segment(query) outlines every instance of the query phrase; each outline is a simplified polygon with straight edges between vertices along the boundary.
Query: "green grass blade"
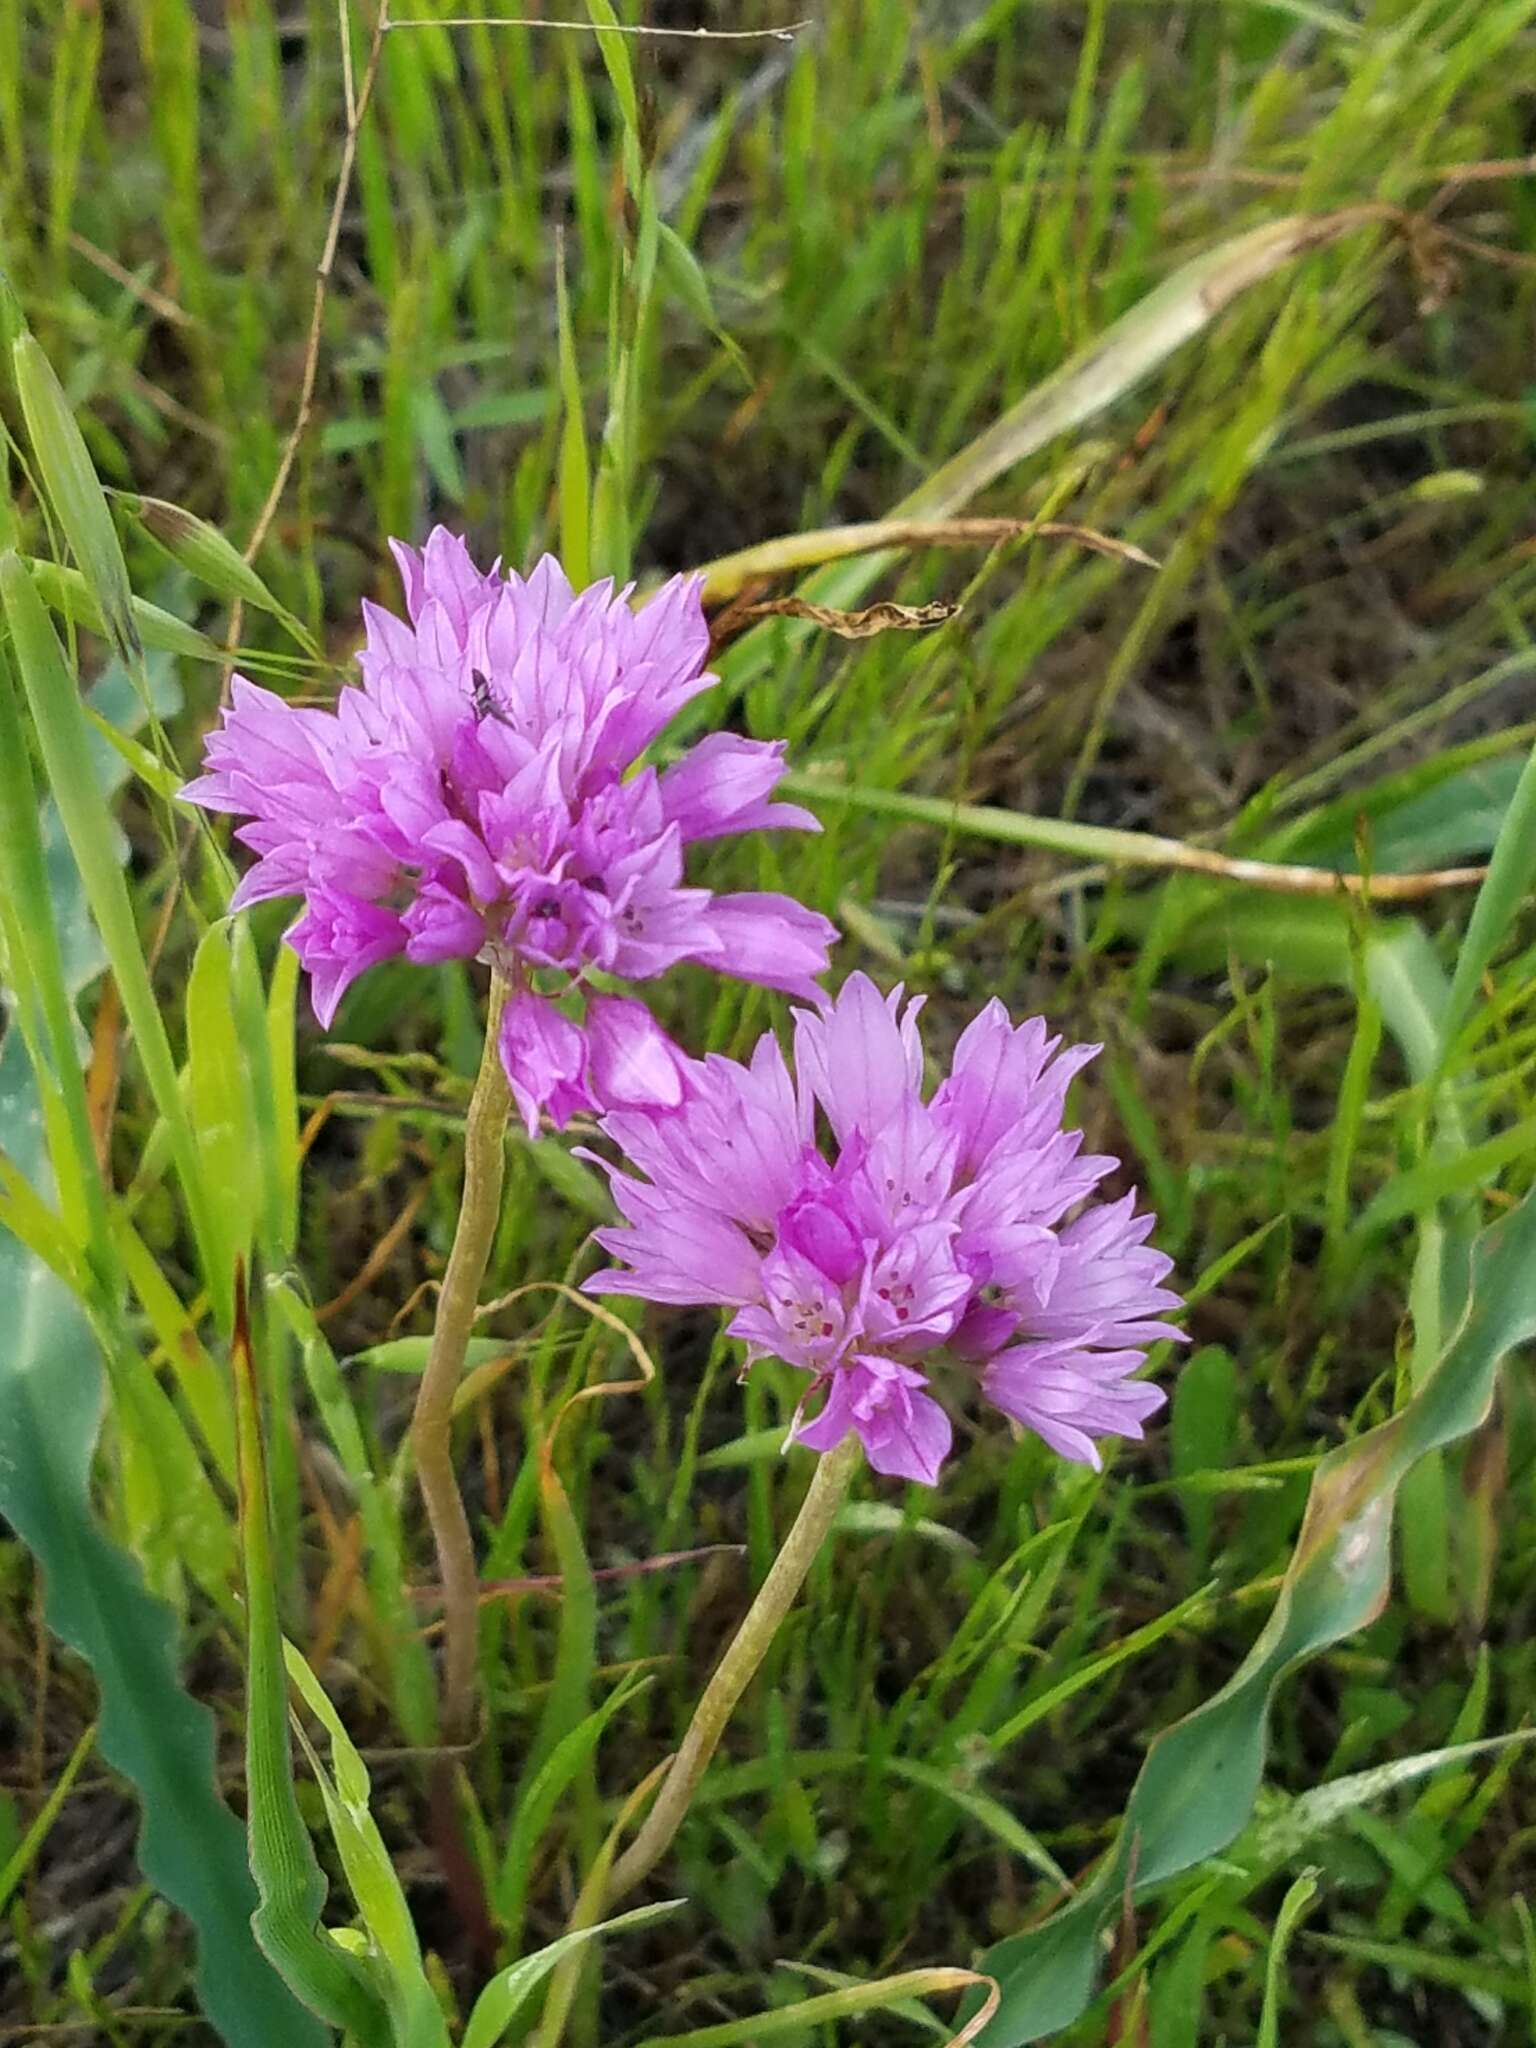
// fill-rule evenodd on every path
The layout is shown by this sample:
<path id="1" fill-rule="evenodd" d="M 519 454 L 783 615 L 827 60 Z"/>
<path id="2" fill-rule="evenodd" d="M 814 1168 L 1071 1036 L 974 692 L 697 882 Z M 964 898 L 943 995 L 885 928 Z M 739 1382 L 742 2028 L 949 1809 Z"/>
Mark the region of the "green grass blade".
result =
<path id="1" fill-rule="evenodd" d="M 891 517 L 943 517 L 958 512 L 991 482 L 1057 438 L 1098 414 L 1142 381 L 1242 295 L 1304 255 L 1371 221 L 1368 208 L 1328 215 L 1286 217 L 1236 235 L 1184 263 L 1100 335 L 1078 351 L 891 510 Z M 800 594 L 830 606 L 853 607 L 900 555 L 888 549 L 836 565 L 809 579 Z M 810 629 L 793 625 L 771 642 L 759 630 L 734 643 L 720 667 L 727 682 L 742 683 L 766 660 L 765 647 L 798 643 Z"/>
<path id="2" fill-rule="evenodd" d="M 970 1970 L 938 1967 L 907 1971 L 869 1983 L 859 1983 L 746 2019 L 698 2029 L 680 2035 L 645 2036 L 640 2048 L 753 2048 L 756 2042 L 782 2034 L 801 2035 L 816 2025 L 875 2011 L 886 2010 L 916 1998 L 969 1989 L 981 1980 Z"/>
<path id="3" fill-rule="evenodd" d="M 276 598 L 261 577 L 220 530 L 180 506 L 161 499 L 129 493 L 114 493 L 149 535 L 187 572 L 225 601 L 251 605 L 276 617 L 312 655 L 319 653 L 310 635 Z"/>
<path id="4" fill-rule="evenodd" d="M 296 1015 L 300 968 L 298 957 L 290 947 L 280 946 L 272 972 L 266 1003 L 267 1072 L 271 1091 L 269 1104 L 273 1221 L 277 1241 L 290 1252 L 297 1239 L 302 1162 L 295 1067 Z"/>
<path id="5" fill-rule="evenodd" d="M 248 1266 L 258 1207 L 250 1185 L 253 1165 L 260 1157 L 248 1060 L 237 1033 L 230 928 L 227 920 L 211 926 L 198 944 L 186 988 L 187 1082 L 185 1100 L 208 1190 L 208 1221 L 216 1243 L 215 1259 L 220 1270 L 233 1273 L 237 1262 Z"/>
<path id="6" fill-rule="evenodd" d="M 1256 1824 L 1251 1837 L 1251 1855 L 1260 1866 L 1277 1866 L 1296 1857 L 1313 1837 L 1403 1786 L 1450 1769 L 1478 1757 L 1489 1756 L 1536 1739 L 1536 1729 L 1522 1728 L 1497 1736 L 1462 1742 L 1419 1754 L 1397 1758 L 1385 1764 L 1324 1783 L 1302 1793 Z"/>
<path id="7" fill-rule="evenodd" d="M 46 493 L 119 656 L 133 673 L 142 666 L 143 655 L 126 564 L 108 504 L 76 419 L 50 362 L 35 338 L 26 332 L 13 343 L 13 368 L 34 458 Z"/>
<path id="8" fill-rule="evenodd" d="M 404 1548 L 396 1503 L 374 1473 L 363 1432 L 332 1349 L 309 1308 L 289 1282 L 276 1279 L 268 1281 L 268 1300 L 299 1345 L 303 1369 L 313 1399 L 356 1497 L 367 1541 L 369 1586 L 382 1623 L 392 1643 L 391 1680 L 395 1712 L 408 1739 L 423 1747 L 433 1742 L 436 1732 L 436 1701 L 431 1665 L 410 1604 Z"/>
<path id="9" fill-rule="evenodd" d="M 1316 1872 L 1304 1872 L 1289 1888 L 1281 1904 L 1271 1939 L 1266 1969 L 1264 2001 L 1256 2048 L 1280 2048 L 1280 2014 L 1284 1992 L 1284 1964 L 1291 1940 L 1319 1891 Z"/>
<path id="10" fill-rule="evenodd" d="M 483 1989 L 472 2010 L 460 2048 L 494 2048 L 504 2037 L 523 2004 L 543 1980 L 568 1956 L 593 1939 L 645 1925 L 679 1910 L 682 1900 L 664 1900 L 633 1909 L 606 1921 L 574 1930 L 501 1972 Z"/>
<path id="11" fill-rule="evenodd" d="M 577 1774 L 589 1767 L 607 1724 L 638 1689 L 633 1679 L 621 1683 L 605 1702 L 562 1736 L 518 1799 L 501 1864 L 496 1902 L 509 1946 L 516 1948 L 521 1942 L 527 1893 L 537 1847 L 560 1799 Z"/>
<path id="12" fill-rule="evenodd" d="M 590 580 L 591 466 L 563 250 L 557 247 L 555 278 L 558 336 L 558 364 L 563 418 L 559 446 L 559 520 L 562 562 L 568 577 L 578 591 Z"/>
<path id="13" fill-rule="evenodd" d="M 0 1914 L 4 1911 L 11 1897 L 33 1864 L 87 1757 L 95 1746 L 97 1730 L 93 1725 L 82 1734 L 66 1764 L 55 1780 L 44 1803 L 19 1845 L 0 1870 Z"/>
<path id="14" fill-rule="evenodd" d="M 1536 886 L 1536 753 L 1534 749 L 1526 762 L 1494 846 L 1486 878 L 1481 886 L 1459 951 L 1440 1031 L 1439 1063 L 1443 1066 L 1456 1034 L 1469 1015 L 1481 983 L 1499 947 Z"/>
<path id="15" fill-rule="evenodd" d="M 291 1643 L 283 1644 L 288 1679 L 326 1731 L 331 1745 L 334 1779 L 311 1753 L 335 1846 L 386 1983 L 385 1995 L 399 2048 L 448 2048 L 444 2017 L 423 1968 L 420 1948 L 408 1904 L 388 1851 L 369 1810 L 371 1787 L 366 1767 L 308 1662 Z"/>
<path id="16" fill-rule="evenodd" d="M 228 1380 L 202 1343 L 188 1311 L 121 1206 L 111 1219 L 117 1247 L 128 1281 L 173 1372 L 182 1399 L 221 1478 L 232 1488 L 237 1481 L 233 1418 Z"/>
<path id="17" fill-rule="evenodd" d="M 40 594 L 49 608 L 104 638 L 110 637 L 103 614 L 84 576 L 77 569 L 39 557 L 28 557 L 25 561 Z M 209 662 L 221 662 L 224 653 L 217 643 L 171 613 L 136 596 L 131 599 L 132 615 L 144 647 Z"/>
<path id="18" fill-rule="evenodd" d="M 577 1727 L 588 1715 L 591 1684 L 596 1666 L 597 1596 L 581 1530 L 564 1487 L 552 1464 L 546 1461 L 539 1472 L 539 1489 L 542 1516 L 554 1550 L 562 1584 L 560 1620 L 554 1669 L 546 1702 L 525 1767 L 524 1779 L 529 1785 L 567 1731 Z"/>
<path id="19" fill-rule="evenodd" d="M 212 1228 L 200 1162 L 117 851 L 115 829 L 94 770 L 90 733 L 72 675 L 27 569 L 13 551 L 0 555 L 0 595 L 50 783 L 97 927 L 101 934 L 150 1089 L 167 1125 L 190 1220 L 203 1262 L 205 1281 L 227 1327 L 232 1299 L 230 1270 L 220 1264 L 218 1232 Z"/>

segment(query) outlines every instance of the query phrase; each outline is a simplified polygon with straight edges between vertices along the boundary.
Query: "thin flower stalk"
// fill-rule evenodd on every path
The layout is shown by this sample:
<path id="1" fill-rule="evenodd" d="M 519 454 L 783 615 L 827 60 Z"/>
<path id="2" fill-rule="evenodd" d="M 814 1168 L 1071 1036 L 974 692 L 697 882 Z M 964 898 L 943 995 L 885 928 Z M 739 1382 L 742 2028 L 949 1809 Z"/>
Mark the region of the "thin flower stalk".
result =
<path id="1" fill-rule="evenodd" d="M 640 1884 L 666 1853 L 678 1831 L 743 1692 L 756 1674 L 829 1534 L 853 1478 L 863 1460 L 859 1438 L 851 1433 L 819 1461 L 798 1515 L 759 1592 L 706 1687 L 658 1795 L 636 1839 L 614 1864 L 606 1899 L 608 1909 Z"/>
<path id="2" fill-rule="evenodd" d="M 934 1394 L 941 1369 L 957 1398 L 976 1393 L 1064 1458 L 1099 1467 L 1103 1437 L 1137 1438 L 1166 1395 L 1137 1377 L 1151 1344 L 1183 1335 L 1166 1317 L 1183 1305 L 1165 1283 L 1172 1261 L 1145 1244 L 1155 1219 L 1136 1211 L 1134 1192 L 1107 1202 L 1096 1191 L 1118 1161 L 1082 1152 L 1082 1133 L 1065 1127 L 1066 1090 L 1097 1047 L 1064 1048 L 1038 1018 L 1018 1027 L 992 1002 L 957 1040 L 948 1076 L 927 1096 L 918 1009 L 855 973 L 836 998 L 796 1016 L 794 1073 L 770 1033 L 745 1065 L 715 1055 L 682 1069 L 682 1103 L 671 1112 L 608 1112 L 599 1127 L 620 1156 L 603 1164 L 623 1223 L 594 1233 L 618 1263 L 584 1282 L 589 1291 L 677 1305 L 711 1302 L 736 1310 L 728 1330 L 746 1345 L 747 1363 L 773 1356 L 807 1375 L 789 1438 L 824 1454 L 797 1521 L 749 1613 L 710 1681 L 643 1829 L 613 1869 L 609 1905 L 653 1870 L 675 1836 L 739 1699 L 784 1620 L 860 1463 L 890 1477 L 933 1485 L 953 1440 L 949 1414 Z"/>
<path id="3" fill-rule="evenodd" d="M 420 1486 L 434 1540 L 442 1592 L 445 1638 L 442 1685 L 444 1737 L 452 1744 L 467 1741 L 473 1732 L 478 1611 L 478 1579 L 474 1542 L 455 1471 L 452 1452 L 453 1403 L 461 1380 L 500 1211 L 512 1094 L 499 1051 L 499 1028 L 509 989 L 500 974 L 492 977 L 484 1050 L 466 1121 L 464 1180 L 459 1218 L 439 1296 L 428 1360 L 420 1382 L 410 1437 Z"/>

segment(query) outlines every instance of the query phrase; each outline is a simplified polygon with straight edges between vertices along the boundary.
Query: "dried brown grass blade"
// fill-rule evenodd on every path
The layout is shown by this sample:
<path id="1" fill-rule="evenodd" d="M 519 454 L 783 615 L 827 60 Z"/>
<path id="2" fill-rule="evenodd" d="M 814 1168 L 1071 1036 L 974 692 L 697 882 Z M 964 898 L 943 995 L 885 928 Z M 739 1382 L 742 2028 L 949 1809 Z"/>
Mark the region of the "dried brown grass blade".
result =
<path id="1" fill-rule="evenodd" d="M 790 597 L 758 602 L 742 608 L 735 616 L 744 623 L 767 617 L 784 617 L 806 620 L 848 640 L 862 640 L 891 630 L 914 631 L 938 627 L 958 614 L 959 605 L 938 601 L 915 606 L 886 601 L 858 610 L 844 610 Z"/>
<path id="2" fill-rule="evenodd" d="M 956 514 L 991 482 L 1054 440 L 1097 415 L 1143 381 L 1246 291 L 1304 256 L 1362 227 L 1398 223 L 1399 211 L 1385 204 L 1364 204 L 1324 215 L 1290 215 L 1237 235 L 1185 263 L 1085 348 L 1081 349 L 893 508 L 891 521 L 944 520 Z M 812 587 L 815 601 L 851 607 L 896 558 L 896 545 L 870 551 L 817 579 Z M 708 565 L 707 575 L 725 569 L 727 560 Z M 706 586 L 707 594 L 723 599 L 727 591 Z"/>
<path id="3" fill-rule="evenodd" d="M 1154 557 L 1132 544 L 1079 523 L 1005 518 L 966 517 L 946 519 L 892 519 L 839 526 L 778 537 L 703 565 L 703 599 L 707 606 L 731 599 L 751 583 L 882 549 L 1000 544 L 1013 538 L 1035 538 L 1067 541 L 1099 553 L 1151 569 L 1161 566 Z"/>
<path id="4" fill-rule="evenodd" d="M 642 1392 L 655 1380 L 656 1366 L 639 1336 L 603 1303 L 562 1282 L 550 1280 L 529 1282 L 480 1307 L 475 1315 L 478 1322 L 533 1294 L 551 1293 L 600 1324 L 618 1338 L 636 1365 L 636 1375 L 625 1379 L 605 1380 L 583 1387 L 568 1398 L 559 1409 L 541 1447 L 541 1458 L 547 1467 L 560 1426 L 569 1412 L 585 1403 L 623 1394 Z"/>

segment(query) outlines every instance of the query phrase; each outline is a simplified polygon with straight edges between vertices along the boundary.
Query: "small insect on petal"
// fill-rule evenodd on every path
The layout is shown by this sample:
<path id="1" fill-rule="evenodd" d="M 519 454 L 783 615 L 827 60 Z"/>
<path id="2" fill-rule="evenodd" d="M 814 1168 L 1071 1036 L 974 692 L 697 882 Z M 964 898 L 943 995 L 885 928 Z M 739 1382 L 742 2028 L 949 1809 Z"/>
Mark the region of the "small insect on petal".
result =
<path id="1" fill-rule="evenodd" d="M 530 1129 L 595 1108 L 678 1107 L 683 1057 L 632 998 L 587 995 L 592 974 L 644 982 L 685 961 L 809 997 L 826 965 L 835 930 L 822 915 L 774 893 L 714 895 L 684 877 L 687 846 L 733 832 L 816 828 L 808 811 L 768 801 L 785 768 L 781 746 L 718 734 L 698 742 L 660 776 L 639 759 L 682 707 L 714 685 L 697 579 L 676 578 L 638 607 L 605 581 L 578 592 L 548 555 L 527 576 L 477 568 L 461 539 L 438 527 L 419 550 L 396 544 L 407 618 L 365 605 L 360 687 L 343 689 L 333 710 L 294 705 L 238 676 L 186 800 L 239 819 L 235 837 L 257 857 L 239 885 L 239 904 L 297 895 L 305 904 L 288 937 L 310 974 L 317 1015 L 328 1024 L 347 986 L 371 964 L 398 953 L 419 964 L 489 959 L 515 992 L 500 1034 L 509 1080 Z M 161 501 L 133 501 L 145 525 L 210 582 L 257 604 L 259 580 L 213 531 Z"/>

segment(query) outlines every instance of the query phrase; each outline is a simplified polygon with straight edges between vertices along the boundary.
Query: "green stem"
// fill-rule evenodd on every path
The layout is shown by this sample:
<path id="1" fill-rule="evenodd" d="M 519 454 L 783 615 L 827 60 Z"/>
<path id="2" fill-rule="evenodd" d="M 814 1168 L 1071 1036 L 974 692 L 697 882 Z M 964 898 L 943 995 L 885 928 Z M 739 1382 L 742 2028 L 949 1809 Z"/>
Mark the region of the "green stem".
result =
<path id="1" fill-rule="evenodd" d="M 615 1864 L 604 1904 L 608 1909 L 643 1880 L 666 1853 L 681 1824 L 733 1712 L 800 1591 L 812 1563 L 828 1535 L 863 1453 L 857 1436 L 851 1434 L 820 1460 L 798 1515 L 757 1596 L 709 1682 L 656 1799 L 636 1839 Z"/>
<path id="2" fill-rule="evenodd" d="M 453 1402 L 459 1387 L 500 1211 L 510 1094 L 499 1051 L 499 1024 L 507 992 L 507 982 L 493 970 L 484 1049 L 466 1123 L 464 1184 L 459 1219 L 440 1293 L 429 1355 L 419 1389 L 410 1433 L 416 1469 L 435 1544 L 444 1611 L 443 1728 L 446 1741 L 456 1744 L 467 1740 L 473 1731 L 478 1613 L 478 1578 L 473 1538 L 454 1469 L 452 1450 Z"/>

